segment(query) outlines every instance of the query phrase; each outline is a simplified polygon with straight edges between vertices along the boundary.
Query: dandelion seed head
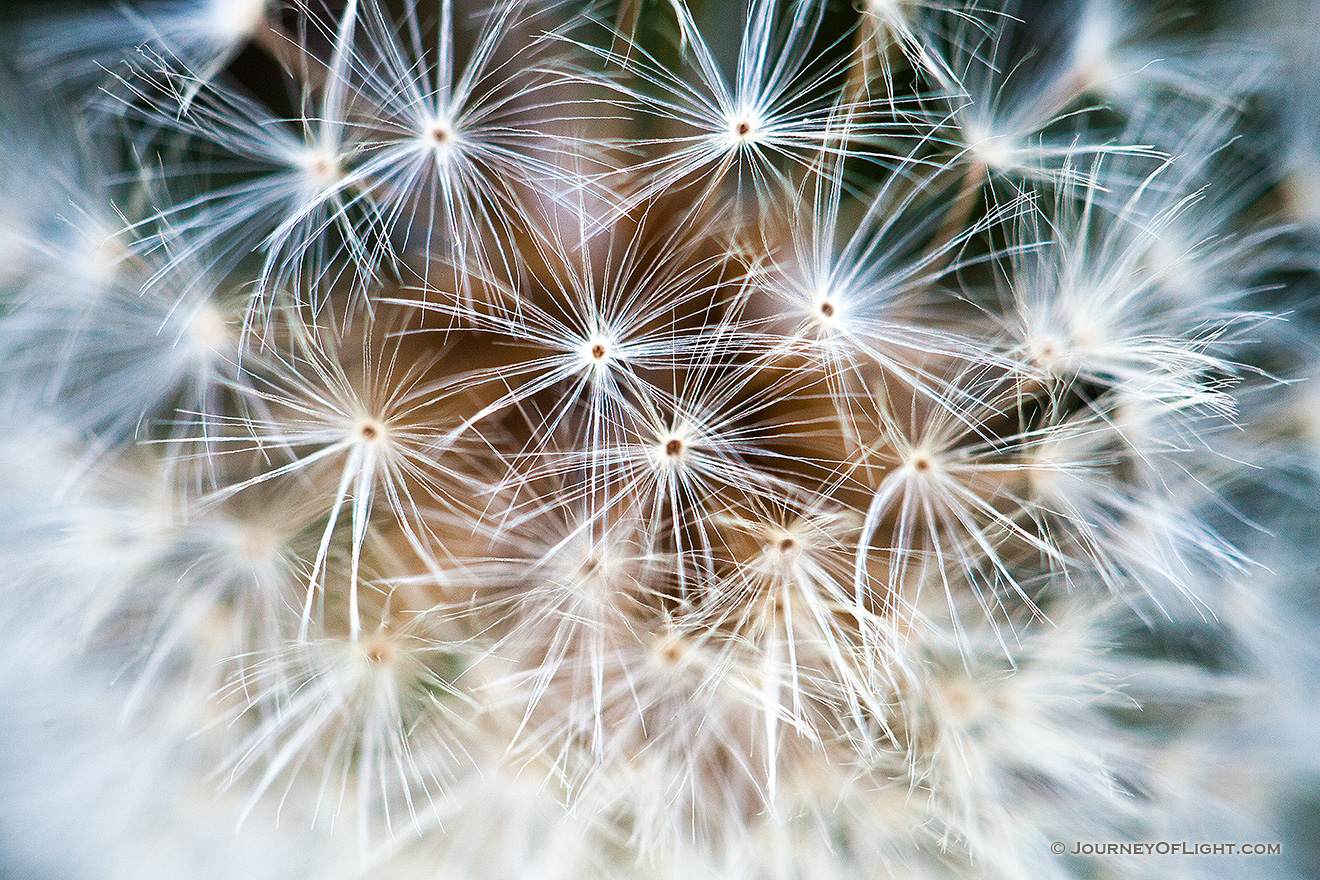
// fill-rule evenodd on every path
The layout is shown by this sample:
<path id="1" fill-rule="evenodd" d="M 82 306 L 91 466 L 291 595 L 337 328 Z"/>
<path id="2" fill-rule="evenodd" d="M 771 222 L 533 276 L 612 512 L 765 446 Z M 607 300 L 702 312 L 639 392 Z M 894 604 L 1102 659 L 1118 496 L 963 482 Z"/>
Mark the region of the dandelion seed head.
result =
<path id="1" fill-rule="evenodd" d="M 447 163 L 452 155 L 460 148 L 461 139 L 451 120 L 443 118 L 436 118 L 428 122 L 423 126 L 420 138 L 423 148 L 432 151 L 435 156 L 437 164 L 442 166 Z"/>
<path id="2" fill-rule="evenodd" d="M 614 605 L 624 592 L 638 587 L 639 565 L 636 548 L 630 542 L 612 532 L 603 539 L 584 533 L 575 535 L 555 550 L 546 562 L 548 587 L 553 590 L 566 590 L 574 594 L 578 601 L 585 603 L 582 608 L 599 615 L 600 620 L 615 619 Z"/>
<path id="3" fill-rule="evenodd" d="M 98 288 L 120 279 L 126 272 L 126 263 L 130 258 L 129 246 L 122 236 L 115 233 L 101 221 L 83 217 L 76 232 L 80 239 L 80 249 L 74 255 L 73 265 L 76 269 L 76 277 Z"/>
<path id="4" fill-rule="evenodd" d="M 907 455 L 904 466 L 914 474 L 920 477 L 930 477 L 938 475 L 943 470 L 940 457 L 935 454 L 933 450 L 925 447 L 918 447 L 911 450 Z"/>
<path id="5" fill-rule="evenodd" d="M 205 299 L 194 311 L 188 322 L 188 337 L 199 354 L 206 356 L 229 353 L 234 350 L 238 341 L 235 329 L 225 314 L 215 304 Z"/>
<path id="6" fill-rule="evenodd" d="M 625 565 L 625 561 L 611 555 L 606 549 L 589 554 L 577 561 L 577 565 L 571 565 L 566 575 L 559 580 L 588 595 L 610 590 L 612 582 Z"/>
<path id="7" fill-rule="evenodd" d="M 233 547 L 239 556 L 247 561 L 254 567 L 265 567 L 276 563 L 282 554 L 284 543 L 284 538 L 267 525 L 253 522 L 243 524 L 233 530 Z"/>
<path id="8" fill-rule="evenodd" d="M 764 120 L 756 112 L 748 110 L 741 110 L 729 115 L 727 122 L 727 128 L 724 136 L 726 143 L 730 148 L 749 147 L 755 146 L 764 134 Z"/>
<path id="9" fill-rule="evenodd" d="M 1101 368 L 1114 334 L 1110 318 L 1105 312 L 1105 295 L 1100 292 L 1089 294 L 1079 289 L 1066 291 L 1047 306 L 1045 310 L 1029 317 L 1026 330 L 1025 350 L 1032 363 L 1046 372 L 1061 375 L 1080 369 Z"/>
<path id="10" fill-rule="evenodd" d="M 912 0 L 865 0 L 864 8 L 868 12 L 888 21 L 900 21 L 904 19 Z"/>
<path id="11" fill-rule="evenodd" d="M 579 349 L 579 353 L 584 367 L 593 373 L 599 373 L 607 371 L 616 365 L 619 359 L 619 350 L 615 340 L 606 335 L 594 335 L 583 342 Z"/>
<path id="12" fill-rule="evenodd" d="M 692 448 L 693 439 L 688 432 L 680 430 L 674 430 L 661 435 L 653 447 L 653 452 L 656 468 L 665 470 L 685 467 L 687 458 Z"/>
<path id="13" fill-rule="evenodd" d="M 206 0 L 205 19 L 215 39 L 228 43 L 236 43 L 252 36 L 260 25 L 264 22 L 273 0 Z"/>
<path id="14" fill-rule="evenodd" d="M 842 298 L 831 290 L 823 290 L 814 296 L 808 308 L 810 321 L 823 331 L 831 332 L 840 330 L 844 323 L 846 311 Z"/>
<path id="15" fill-rule="evenodd" d="M 356 443 L 374 445 L 384 445 L 389 443 L 391 438 L 389 429 L 386 423 L 378 419 L 369 417 L 361 417 L 353 422 L 349 435 L 350 439 Z"/>
<path id="16" fill-rule="evenodd" d="M 1121 32 L 1113 18 L 1118 11 L 1108 4 L 1088 3 L 1081 22 L 1073 41 L 1071 64 L 1075 75 L 1079 77 L 1085 88 L 1104 92 L 1122 87 L 1119 69 L 1113 56 Z"/>
<path id="17" fill-rule="evenodd" d="M 1043 369 L 1052 372 L 1066 368 L 1069 358 L 1069 345 L 1062 338 L 1054 336 L 1033 339 L 1028 346 L 1028 354 L 1032 362 Z"/>
<path id="18" fill-rule="evenodd" d="M 975 160 L 987 167 L 1002 172 L 1010 172 L 1016 169 L 1021 161 L 1021 149 L 1010 135 L 997 133 L 980 123 L 970 122 L 964 125 L 964 134 L 968 150 Z"/>
<path id="19" fill-rule="evenodd" d="M 396 647 L 390 639 L 379 633 L 374 633 L 356 643 L 358 648 L 369 669 L 379 669 L 386 670 L 398 660 Z"/>
<path id="20" fill-rule="evenodd" d="M 334 151 L 321 146 L 310 145 L 297 158 L 297 164 L 312 188 L 318 191 L 334 189 L 344 177 L 345 171 L 341 157 Z"/>
<path id="21" fill-rule="evenodd" d="M 801 545 L 799 539 L 790 534 L 785 533 L 781 536 L 776 536 L 772 537 L 770 545 L 779 556 L 786 560 L 790 560 L 802 552 Z"/>
<path id="22" fill-rule="evenodd" d="M 978 682 L 967 678 L 952 676 L 939 682 L 937 697 L 946 713 L 950 726 L 960 729 L 974 728 L 984 719 L 992 715 L 997 707 L 994 690 L 984 687 L 978 687 Z"/>
<path id="23" fill-rule="evenodd" d="M 647 656 L 651 664 L 663 675 L 671 675 L 680 672 L 695 660 L 694 649 L 690 639 L 674 628 L 666 628 L 657 636 L 651 639 Z"/>
<path id="24" fill-rule="evenodd" d="M 682 0 L 609 4 L 395 0 L 127 0 L 115 15 L 57 13 L 15 57 L 50 61 L 65 87 L 119 65 L 101 93 L 114 111 L 35 139 L 0 73 L 0 180 L 16 210 L 0 220 L 0 317 L 0 420 L 0 562 L 7 566 L 0 643 L 28 617 L 135 677 L 142 704 L 204 718 L 225 779 L 291 822 L 355 828 L 371 876 L 540 877 L 1062 877 L 1078 865 L 1050 857 L 1048 840 L 1160 839 L 1182 829 L 1148 824 L 1153 757 L 1167 751 L 1159 704 L 1134 726 L 1099 671 L 1132 669 L 1174 692 L 1201 660 L 1150 658 L 1143 642 L 1202 619 L 1259 631 L 1270 614 L 1232 603 L 1257 535 L 1257 480 L 1285 458 L 1313 476 L 1320 428 L 1314 396 L 1298 388 L 1295 413 L 1238 405 L 1242 386 L 1266 399 L 1281 335 L 1261 309 L 1288 302 L 1314 255 L 1277 244 L 1276 203 L 1306 224 L 1320 217 L 1320 178 L 1302 158 L 1256 161 L 1256 94 L 1207 76 L 1225 63 L 1179 23 L 1120 0 L 1070 0 L 1061 16 L 1029 2 L 750 0 L 728 10 Z M 1235 720 L 1248 670 L 1203 674 L 1195 727 Z M 55 440 L 28 425 L 31 411 L 48 412 Z M 29 194 L 21 170 L 51 164 Z"/>
<path id="25" fill-rule="evenodd" d="M 1071 332 L 1071 350 L 1083 355 L 1096 353 L 1103 349 L 1112 336 L 1108 321 L 1101 315 L 1093 311 L 1080 309 L 1071 313 L 1069 317 L 1069 325 Z"/>

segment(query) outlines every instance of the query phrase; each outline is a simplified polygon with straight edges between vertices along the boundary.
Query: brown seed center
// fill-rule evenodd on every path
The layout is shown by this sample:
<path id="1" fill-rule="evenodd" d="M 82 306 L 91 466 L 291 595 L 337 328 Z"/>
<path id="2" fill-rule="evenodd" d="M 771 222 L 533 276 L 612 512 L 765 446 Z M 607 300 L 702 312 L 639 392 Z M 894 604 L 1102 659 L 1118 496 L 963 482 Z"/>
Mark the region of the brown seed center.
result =
<path id="1" fill-rule="evenodd" d="M 599 360 L 603 359 L 606 354 L 606 349 L 603 344 L 597 343 L 591 349 L 591 354 L 594 359 Z"/>
<path id="2" fill-rule="evenodd" d="M 738 136 L 741 137 L 745 137 L 751 132 L 751 127 L 749 123 L 745 121 L 741 121 L 737 123 L 735 130 Z"/>
<path id="3" fill-rule="evenodd" d="M 684 447 L 683 441 L 677 438 L 675 438 L 668 441 L 664 448 L 665 454 L 672 457 L 682 454 Z"/>
<path id="4" fill-rule="evenodd" d="M 928 457 L 921 456 L 913 460 L 913 468 L 919 472 L 929 472 L 932 468 L 932 463 Z"/>
<path id="5" fill-rule="evenodd" d="M 784 537 L 779 543 L 779 549 L 783 554 L 791 551 L 797 546 L 797 542 L 792 537 Z"/>
<path id="6" fill-rule="evenodd" d="M 822 302 L 819 309 L 822 315 L 827 318 L 833 317 L 835 313 L 835 308 L 830 302 Z"/>
<path id="7" fill-rule="evenodd" d="M 365 424 L 360 427 L 360 433 L 363 438 L 367 440 L 372 440 L 378 437 L 380 431 L 373 425 L 369 424 Z"/>

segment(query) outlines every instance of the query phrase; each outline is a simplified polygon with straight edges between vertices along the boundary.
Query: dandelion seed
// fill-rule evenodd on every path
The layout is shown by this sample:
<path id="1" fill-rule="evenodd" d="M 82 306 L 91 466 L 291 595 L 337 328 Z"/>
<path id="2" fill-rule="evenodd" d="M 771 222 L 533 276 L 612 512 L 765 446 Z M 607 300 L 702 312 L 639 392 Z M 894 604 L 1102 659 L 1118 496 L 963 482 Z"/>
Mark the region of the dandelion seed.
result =
<path id="1" fill-rule="evenodd" d="M 775 0 L 752 0 L 745 9 L 742 43 L 734 71 L 728 72 L 702 34 L 685 3 L 677 0 L 671 6 L 692 59 L 690 74 L 672 71 L 634 38 L 615 33 L 624 51 L 605 50 L 577 41 L 575 45 L 634 76 L 637 85 L 583 73 L 569 74 L 572 80 L 594 83 L 614 91 L 627 106 L 654 117 L 675 132 L 643 142 L 660 150 L 662 154 L 626 169 L 630 175 L 650 178 L 625 205 L 647 202 L 672 189 L 697 185 L 701 201 L 713 195 L 725 179 L 731 178 L 763 204 L 778 202 L 794 168 L 805 167 L 819 151 L 841 156 L 863 147 L 879 151 L 882 140 L 907 136 L 908 131 L 891 124 L 865 100 L 842 109 L 826 87 L 843 76 L 844 62 L 838 59 L 817 70 L 807 63 L 809 49 L 820 30 L 823 7 L 805 2 L 786 7 Z M 909 112 L 914 120 L 920 115 L 914 105 Z M 779 26 L 781 11 L 787 22 Z"/>
<path id="2" fill-rule="evenodd" d="M 956 86 L 950 89 L 951 113 L 942 138 L 960 150 L 949 166 L 966 165 L 968 179 L 974 182 L 987 173 L 1013 181 L 1075 182 L 1090 159 L 1105 155 L 1152 154 L 1151 146 L 1088 141 L 1081 120 L 1096 108 L 1079 103 L 1080 92 L 1067 60 L 1041 46 L 1034 52 L 1022 50 L 1016 23 L 1007 13 L 988 24 L 975 16 L 961 16 L 954 22 L 943 62 L 952 72 Z"/>
<path id="3" fill-rule="evenodd" d="M 348 506 L 352 541 L 350 564 L 350 638 L 357 639 L 360 629 L 357 600 L 357 581 L 376 497 L 381 495 L 408 542 L 422 560 L 430 558 L 423 506 L 446 498 L 432 450 L 443 431 L 427 419 L 432 396 L 422 380 L 424 365 L 400 366 L 398 348 L 376 349 L 368 336 L 363 343 L 364 376 L 349 376 L 339 358 L 342 350 L 332 335 L 306 335 L 295 358 L 276 357 L 272 375 L 252 375 L 252 393 L 257 415 L 218 421 L 217 428 L 241 428 L 248 437 L 216 434 L 205 437 L 210 444 L 226 446 L 233 451 L 271 448 L 288 457 L 285 463 L 219 489 L 212 498 L 225 499 L 266 482 L 293 477 L 308 479 L 342 460 L 333 490 L 326 492 L 329 514 L 309 577 L 299 638 L 308 637 L 317 595 L 323 591 L 331 547 L 344 507 Z"/>
<path id="4" fill-rule="evenodd" d="M 436 803 L 444 798 L 444 788 L 467 763 L 461 746 L 465 697 L 454 680 L 461 671 L 462 647 L 441 645 L 432 637 L 423 637 L 416 626 L 383 627 L 350 642 L 324 638 L 302 643 L 252 664 L 232 686 L 251 696 L 246 712 L 256 714 L 255 722 L 235 752 L 229 776 L 231 784 L 249 773 L 260 773 L 244 813 L 244 819 L 262 797 L 283 780 L 282 799 L 290 796 L 301 775 L 319 773 L 319 797 L 336 815 L 348 791 L 343 790 L 350 772 L 360 783 L 355 807 L 358 836 L 365 843 L 382 830 L 392 834 L 396 809 L 404 814 L 400 818 L 418 829 L 439 819 Z"/>
<path id="5" fill-rule="evenodd" d="M 1083 190 L 1081 207 L 1070 201 L 1060 201 L 1054 241 L 1048 246 L 1014 255 L 1019 288 L 1007 308 L 1010 332 L 1022 352 L 1040 368 L 1056 376 L 1073 377 L 1105 387 L 1122 386 L 1134 393 L 1176 401 L 1198 399 L 1213 410 L 1221 399 L 1222 378 L 1236 373 L 1235 365 L 1214 353 L 1235 330 L 1234 323 L 1254 320 L 1250 314 L 1216 315 L 1205 301 L 1176 302 L 1165 299 L 1162 288 L 1167 279 L 1152 268 L 1152 249 L 1162 226 L 1170 226 L 1190 203 L 1165 200 L 1161 212 L 1145 212 L 1145 202 L 1161 198 L 1150 189 L 1154 175 L 1135 188 L 1117 213 L 1106 210 L 1093 183 Z M 1024 234 L 1029 240 L 1041 237 L 1034 229 Z"/>
<path id="6" fill-rule="evenodd" d="M 537 44 L 517 43 L 514 36 L 542 26 L 536 12 L 522 2 L 500 2 L 481 17 L 466 60 L 460 64 L 455 49 L 464 35 L 450 3 L 441 3 L 434 49 L 423 38 L 424 14 L 415 2 L 407 2 L 397 23 L 383 4 L 372 0 L 362 3 L 360 42 L 370 55 L 350 51 L 346 77 L 374 132 L 362 145 L 363 156 L 347 183 L 365 190 L 379 209 L 380 230 L 387 253 L 371 254 L 372 261 L 394 263 L 407 249 L 433 248 L 459 266 L 473 265 L 487 271 L 515 261 L 503 243 L 523 226 L 524 199 L 545 180 L 562 176 L 550 157 L 556 142 L 542 131 L 555 114 L 567 112 L 548 92 L 551 83 L 536 71 Z"/>

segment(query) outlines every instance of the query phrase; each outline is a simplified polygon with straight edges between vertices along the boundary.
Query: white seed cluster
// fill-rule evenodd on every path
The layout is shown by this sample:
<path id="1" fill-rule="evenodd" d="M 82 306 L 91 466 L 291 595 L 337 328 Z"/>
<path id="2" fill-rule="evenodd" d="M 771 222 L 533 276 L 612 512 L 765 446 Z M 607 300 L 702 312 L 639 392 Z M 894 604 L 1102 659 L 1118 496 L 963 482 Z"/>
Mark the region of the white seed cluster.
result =
<path id="1" fill-rule="evenodd" d="M 114 682 L 106 698 L 160 757 L 111 765 L 110 779 L 149 773 L 226 793 L 201 811 L 250 831 L 295 823 L 303 855 L 248 871 L 216 856 L 183 869 L 186 876 L 445 878 L 979 878 L 1168 877 L 1168 862 L 1070 856 L 1073 841 L 1175 840 L 1268 828 L 1268 760 L 1245 730 L 1306 674 L 1300 620 L 1245 495 L 1311 478 L 1316 419 L 1281 378 L 1307 359 L 1282 355 L 1294 281 L 1310 264 L 1290 219 L 1320 216 L 1314 193 L 1250 138 L 1252 103 L 1273 80 L 1258 55 L 1213 41 L 1165 10 L 1118 0 L 719 0 L 666 2 L 142 0 L 113 11 L 26 10 L 0 51 L 0 381 L 4 583 L 0 624 L 78 674 Z"/>

